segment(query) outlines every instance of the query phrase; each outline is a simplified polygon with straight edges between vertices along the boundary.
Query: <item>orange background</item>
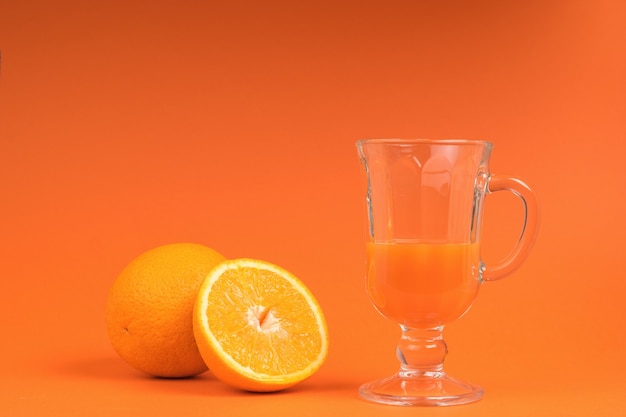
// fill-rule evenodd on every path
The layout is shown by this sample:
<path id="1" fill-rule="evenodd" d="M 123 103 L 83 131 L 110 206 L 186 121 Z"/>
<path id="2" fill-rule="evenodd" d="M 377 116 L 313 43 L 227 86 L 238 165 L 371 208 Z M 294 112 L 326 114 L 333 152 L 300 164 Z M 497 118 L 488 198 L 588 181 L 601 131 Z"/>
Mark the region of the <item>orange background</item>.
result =
<path id="1" fill-rule="evenodd" d="M 270 415 L 377 416 L 610 416 L 626 414 L 624 233 L 626 205 L 624 164 L 626 129 L 626 2 L 618 0 L 509 2 L 495 1 L 154 1 L 25 1 L 3 1 L 0 7 L 0 264 L 3 270 L 0 285 L 0 416 Z M 446 329 L 448 372 L 484 386 L 487 395 L 478 403 L 442 409 L 406 409 L 366 403 L 357 397 L 358 384 L 396 371 L 397 326 L 376 314 L 365 293 L 362 195 L 354 140 L 366 137 L 480 138 L 493 141 L 492 172 L 522 178 L 535 189 L 542 202 L 542 225 L 534 251 L 522 268 L 504 281 L 485 284 L 471 312 Z M 126 263 L 146 249 L 181 240 L 206 244 L 231 257 L 256 257 L 277 263 L 299 276 L 316 295 L 327 316 L 332 343 L 327 363 L 317 374 L 294 389 L 272 395 L 250 395 L 231 390 L 208 374 L 184 381 L 147 378 L 122 362 L 112 351 L 105 332 L 103 310 L 107 289 Z M 514 197 L 500 193 L 489 196 L 485 216 L 485 261 L 496 259 L 510 247 L 521 224 L 521 207 Z"/>

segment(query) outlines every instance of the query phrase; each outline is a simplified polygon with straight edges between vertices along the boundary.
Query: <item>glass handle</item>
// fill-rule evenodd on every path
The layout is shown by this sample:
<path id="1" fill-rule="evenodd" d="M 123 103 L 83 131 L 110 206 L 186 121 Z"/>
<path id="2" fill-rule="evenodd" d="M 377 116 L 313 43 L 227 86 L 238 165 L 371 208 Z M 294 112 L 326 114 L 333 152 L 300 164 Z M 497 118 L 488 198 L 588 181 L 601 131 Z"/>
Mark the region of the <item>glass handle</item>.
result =
<path id="1" fill-rule="evenodd" d="M 492 265 L 485 265 L 483 272 L 483 279 L 486 281 L 492 281 L 500 279 L 510 274 L 520 266 L 527 257 L 536 239 L 538 233 L 539 223 L 539 203 L 537 197 L 530 187 L 520 180 L 513 178 L 496 176 L 492 176 L 489 181 L 487 189 L 488 193 L 505 190 L 511 192 L 522 200 L 524 207 L 524 221 L 521 232 L 517 241 L 511 251 L 500 261 Z"/>

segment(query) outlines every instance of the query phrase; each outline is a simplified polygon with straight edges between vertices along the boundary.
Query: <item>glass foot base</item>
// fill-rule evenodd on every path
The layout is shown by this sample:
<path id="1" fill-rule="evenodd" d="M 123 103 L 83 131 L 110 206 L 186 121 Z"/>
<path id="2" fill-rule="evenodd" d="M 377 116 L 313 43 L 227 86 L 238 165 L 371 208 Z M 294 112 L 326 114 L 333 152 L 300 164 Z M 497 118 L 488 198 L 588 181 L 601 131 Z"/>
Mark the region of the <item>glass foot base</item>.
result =
<path id="1" fill-rule="evenodd" d="M 481 400 L 484 391 L 480 387 L 460 381 L 448 376 L 443 372 L 430 372 L 417 375 L 405 375 L 399 373 L 390 377 L 365 384 L 360 387 L 359 393 L 364 399 L 382 404 L 408 406 L 421 405 L 428 405 L 441 406 L 465 404 Z"/>

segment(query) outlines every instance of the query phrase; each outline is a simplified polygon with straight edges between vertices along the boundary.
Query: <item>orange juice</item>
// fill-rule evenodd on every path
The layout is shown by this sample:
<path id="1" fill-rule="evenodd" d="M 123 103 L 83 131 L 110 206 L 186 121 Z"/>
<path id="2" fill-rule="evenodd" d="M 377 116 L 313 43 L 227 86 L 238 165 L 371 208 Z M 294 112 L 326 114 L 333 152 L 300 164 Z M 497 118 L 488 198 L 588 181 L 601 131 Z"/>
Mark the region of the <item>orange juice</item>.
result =
<path id="1" fill-rule="evenodd" d="M 446 324 L 461 317 L 471 306 L 480 285 L 479 271 L 480 265 L 478 243 L 447 243 L 437 244 L 413 242 L 400 242 L 380 243 L 368 242 L 367 247 L 367 287 L 370 298 L 380 313 L 386 317 L 401 324 L 415 328 L 430 328 Z"/>

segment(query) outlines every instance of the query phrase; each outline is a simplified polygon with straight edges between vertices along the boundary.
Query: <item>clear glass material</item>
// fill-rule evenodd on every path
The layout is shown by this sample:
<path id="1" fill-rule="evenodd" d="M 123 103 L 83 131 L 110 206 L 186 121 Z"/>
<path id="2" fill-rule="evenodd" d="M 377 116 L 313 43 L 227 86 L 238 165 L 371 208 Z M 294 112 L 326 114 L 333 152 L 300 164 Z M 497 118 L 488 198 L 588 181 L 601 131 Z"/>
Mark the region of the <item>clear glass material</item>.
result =
<path id="1" fill-rule="evenodd" d="M 366 288 L 371 301 L 381 315 L 399 324 L 402 334 L 395 350 L 401 367 L 394 375 L 362 385 L 359 391 L 363 398 L 376 402 L 395 405 L 453 405 L 478 401 L 484 393 L 480 387 L 446 375 L 443 364 L 448 349 L 442 335 L 444 326 L 463 316 L 470 308 L 483 282 L 502 278 L 518 268 L 529 253 L 537 234 L 539 215 L 538 203 L 532 190 L 519 179 L 491 175 L 488 164 L 493 144 L 483 141 L 453 140 L 426 140 L 370 139 L 356 142 L 363 172 L 367 221 L 366 254 Z M 523 226 L 519 238 L 510 252 L 504 259 L 493 265 L 485 265 L 480 258 L 480 236 L 484 197 L 490 193 L 506 189 L 519 197 L 525 209 Z"/>

